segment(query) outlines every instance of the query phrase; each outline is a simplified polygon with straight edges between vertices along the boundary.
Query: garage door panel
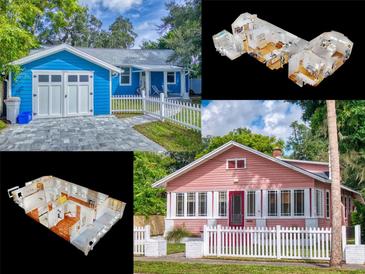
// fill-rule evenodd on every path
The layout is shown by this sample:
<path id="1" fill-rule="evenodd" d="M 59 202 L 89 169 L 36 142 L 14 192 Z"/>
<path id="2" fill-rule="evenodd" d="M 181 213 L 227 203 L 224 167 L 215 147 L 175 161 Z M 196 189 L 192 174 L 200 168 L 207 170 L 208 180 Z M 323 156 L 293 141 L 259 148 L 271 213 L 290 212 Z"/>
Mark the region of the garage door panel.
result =
<path id="1" fill-rule="evenodd" d="M 82 113 L 88 113 L 89 111 L 89 86 L 87 85 L 81 85 L 80 84 L 79 89 L 80 107 L 79 112 Z"/>
<path id="2" fill-rule="evenodd" d="M 68 103 L 68 113 L 72 114 L 76 114 L 78 111 L 77 104 L 78 106 L 78 89 L 77 85 L 69 85 L 68 88 L 68 95 L 67 99 Z"/>
<path id="3" fill-rule="evenodd" d="M 49 115 L 49 86 L 39 86 L 38 89 L 38 95 L 39 101 L 38 105 L 39 111 L 39 115 Z"/>
<path id="4" fill-rule="evenodd" d="M 58 86 L 52 86 L 51 89 L 51 115 L 61 115 L 62 113 L 61 102 L 62 102 L 61 100 L 63 96 L 62 95 L 62 86 L 60 85 Z"/>

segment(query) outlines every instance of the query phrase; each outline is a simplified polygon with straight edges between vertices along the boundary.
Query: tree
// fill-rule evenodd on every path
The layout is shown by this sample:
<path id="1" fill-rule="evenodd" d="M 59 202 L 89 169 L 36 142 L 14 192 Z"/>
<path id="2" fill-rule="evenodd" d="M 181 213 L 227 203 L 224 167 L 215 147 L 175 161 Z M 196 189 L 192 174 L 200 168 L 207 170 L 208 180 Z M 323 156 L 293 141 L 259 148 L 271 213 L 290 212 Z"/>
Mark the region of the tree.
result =
<path id="1" fill-rule="evenodd" d="M 327 141 L 321 138 L 307 126 L 303 123 L 301 124 L 295 121 L 291 125 L 292 133 L 287 142 L 286 147 L 288 151 L 292 151 L 291 155 L 289 155 L 290 158 L 302 160 L 324 161 L 328 161 L 328 145 Z"/>
<path id="2" fill-rule="evenodd" d="M 338 145 L 337 125 L 336 116 L 336 108 L 334 100 L 327 100 L 327 112 L 328 128 L 329 146 L 330 156 L 331 178 L 331 193 L 332 215 L 332 240 L 331 253 L 330 266 L 337 266 L 341 265 L 342 258 L 341 237 L 342 216 L 341 211 L 341 188 L 340 165 Z"/>
<path id="3" fill-rule="evenodd" d="M 259 134 L 252 133 L 250 129 L 244 128 L 239 128 L 234 130 L 223 136 L 219 136 L 211 137 L 207 138 L 204 142 L 206 147 L 203 151 L 197 154 L 196 158 L 199 158 L 204 155 L 217 148 L 230 141 L 235 141 L 269 155 L 272 155 L 273 150 L 278 147 L 283 149 L 284 145 L 284 142 L 276 137 L 272 137 Z"/>
<path id="4" fill-rule="evenodd" d="M 359 190 L 365 187 L 365 169 L 363 168 L 365 164 L 365 100 L 341 100 L 336 102 L 337 123 L 339 139 L 340 163 L 342 179 L 346 185 L 355 189 Z M 326 106 L 325 101 L 294 101 L 302 107 L 304 112 L 303 116 L 303 120 L 310 124 L 313 137 L 319 142 L 327 142 L 328 139 L 327 128 Z"/>
<path id="5" fill-rule="evenodd" d="M 169 174 L 169 167 L 172 161 L 169 157 L 159 154 L 144 152 L 135 152 L 134 157 L 134 181 L 133 185 L 134 189 L 134 214 L 148 216 L 158 214 L 165 215 L 166 207 L 165 188 L 153 188 L 152 184 L 158 180 Z"/>
<path id="6" fill-rule="evenodd" d="M 0 2 L 0 43 L 1 47 L 0 52 L 0 70 L 2 79 L 12 71 L 15 75 L 21 70 L 19 66 L 10 65 L 10 62 L 25 56 L 29 53 L 29 50 L 38 46 L 38 42 L 35 35 L 39 26 L 43 24 L 51 25 L 56 29 L 68 25 L 68 20 L 80 7 L 77 0 L 51 0 L 47 1 L 15 0 L 4 0 Z"/>
<path id="7" fill-rule="evenodd" d="M 193 76 L 200 76 L 201 72 L 201 0 L 188 0 L 181 4 L 174 2 L 170 2 L 166 4 L 166 8 L 169 12 L 168 15 L 162 18 L 162 24 L 158 27 L 159 31 L 164 34 L 155 42 L 147 41 L 143 41 L 142 48 L 174 49 L 174 53 L 169 60 L 171 62 L 178 62 L 190 71 Z"/>
<path id="8" fill-rule="evenodd" d="M 134 44 L 135 39 L 137 35 L 133 30 L 133 26 L 129 19 L 118 16 L 112 24 L 110 25 L 109 30 L 110 31 L 109 46 L 111 48 L 129 48 L 133 46 Z"/>

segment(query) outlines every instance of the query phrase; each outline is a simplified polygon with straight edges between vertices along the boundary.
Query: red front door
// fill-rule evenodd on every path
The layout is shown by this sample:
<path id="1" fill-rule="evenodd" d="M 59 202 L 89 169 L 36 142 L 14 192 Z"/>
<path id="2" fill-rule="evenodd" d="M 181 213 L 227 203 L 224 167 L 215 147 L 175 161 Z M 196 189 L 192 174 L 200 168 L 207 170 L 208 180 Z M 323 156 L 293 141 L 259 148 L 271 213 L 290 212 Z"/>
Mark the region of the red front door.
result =
<path id="1" fill-rule="evenodd" d="M 244 226 L 244 191 L 232 191 L 230 192 L 229 193 L 229 226 Z"/>

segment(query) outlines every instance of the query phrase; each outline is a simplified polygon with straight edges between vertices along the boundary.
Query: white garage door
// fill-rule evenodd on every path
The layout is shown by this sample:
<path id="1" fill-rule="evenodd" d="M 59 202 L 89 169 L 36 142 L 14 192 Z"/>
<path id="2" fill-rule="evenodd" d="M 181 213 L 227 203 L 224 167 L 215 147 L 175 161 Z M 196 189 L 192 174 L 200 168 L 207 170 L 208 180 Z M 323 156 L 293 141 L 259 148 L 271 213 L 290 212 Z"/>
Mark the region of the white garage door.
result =
<path id="1" fill-rule="evenodd" d="M 38 71 L 33 73 L 33 118 L 65 117 L 69 116 L 92 115 L 93 113 L 93 72 L 47 71 Z"/>

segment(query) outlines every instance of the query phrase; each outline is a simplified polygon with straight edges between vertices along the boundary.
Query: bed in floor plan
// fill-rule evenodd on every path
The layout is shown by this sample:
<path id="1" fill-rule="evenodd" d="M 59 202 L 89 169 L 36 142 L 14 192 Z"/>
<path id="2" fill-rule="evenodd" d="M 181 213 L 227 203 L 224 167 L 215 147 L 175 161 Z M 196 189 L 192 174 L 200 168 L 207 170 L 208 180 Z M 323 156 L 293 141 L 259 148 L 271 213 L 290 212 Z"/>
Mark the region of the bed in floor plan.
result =
<path id="1" fill-rule="evenodd" d="M 121 218 L 126 204 L 107 195 L 52 176 L 45 176 L 29 182 L 20 188 L 17 186 L 8 190 L 9 197 L 23 209 L 28 216 L 45 226 L 61 237 L 80 249 L 86 256 L 95 245 L 111 228 Z"/>
<path id="2" fill-rule="evenodd" d="M 240 15 L 232 24 L 232 33 L 224 30 L 213 36 L 213 40 L 216 50 L 231 60 L 235 59 L 245 53 L 249 54 L 272 70 L 284 68 L 282 67 L 289 62 L 288 69 L 288 78 L 301 87 L 305 84 L 316 86 L 325 78 L 334 73 L 350 56 L 354 44 L 345 36 L 341 33 L 334 31 L 326 32 L 320 35 L 309 42 L 274 25 L 257 17 L 257 15 L 246 12 Z"/>

